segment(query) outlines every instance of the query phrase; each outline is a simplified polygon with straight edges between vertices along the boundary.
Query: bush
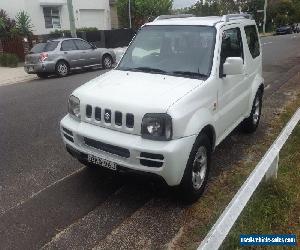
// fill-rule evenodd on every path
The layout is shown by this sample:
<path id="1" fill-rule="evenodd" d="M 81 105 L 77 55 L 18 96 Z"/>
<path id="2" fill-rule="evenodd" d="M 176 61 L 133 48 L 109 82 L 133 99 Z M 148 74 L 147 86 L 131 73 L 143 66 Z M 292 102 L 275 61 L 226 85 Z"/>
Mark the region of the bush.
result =
<path id="1" fill-rule="evenodd" d="M 2 53 L 4 54 L 0 54 L 0 66 L 7 67 L 17 67 L 19 61 L 18 57 L 14 54 L 6 53 Z"/>
<path id="2" fill-rule="evenodd" d="M 76 32 L 86 32 L 93 31 L 97 31 L 99 30 L 95 27 L 84 27 L 76 29 Z M 66 34 L 70 34 L 70 30 L 63 30 L 55 29 L 55 30 L 50 32 L 50 34 L 55 34 L 62 35 L 63 33 Z"/>

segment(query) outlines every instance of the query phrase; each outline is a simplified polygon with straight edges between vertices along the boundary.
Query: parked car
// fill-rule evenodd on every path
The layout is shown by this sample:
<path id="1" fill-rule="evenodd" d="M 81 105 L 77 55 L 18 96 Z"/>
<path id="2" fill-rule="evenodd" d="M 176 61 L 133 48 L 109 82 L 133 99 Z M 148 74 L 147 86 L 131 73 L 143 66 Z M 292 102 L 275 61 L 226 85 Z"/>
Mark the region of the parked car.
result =
<path id="1" fill-rule="evenodd" d="M 82 39 L 76 38 L 64 38 L 62 39 L 57 39 L 49 41 L 46 43 L 42 43 L 36 44 L 26 56 L 24 68 L 28 74 L 37 74 L 38 76 L 43 78 L 54 73 L 61 77 L 69 74 L 71 70 L 79 69 L 83 69 L 102 66 L 103 68 L 107 69 L 112 67 L 116 60 L 115 53 L 111 50 L 103 48 L 98 48 Z"/>
<path id="2" fill-rule="evenodd" d="M 142 27 L 115 69 L 92 80 L 74 91 L 70 96 L 68 102 L 69 113 L 61 120 L 60 127 L 62 139 L 69 153 L 88 166 L 104 167 L 116 171 L 138 172 L 159 177 L 170 186 L 178 186 L 183 198 L 194 202 L 204 191 L 211 165 L 211 154 L 215 149 L 240 123 L 244 131 L 253 133 L 257 128 L 260 120 L 264 86 L 262 75 L 262 62 L 261 47 L 255 21 L 247 18 L 243 15 L 228 15 L 224 17 L 190 17 L 185 16 L 162 16 Z"/>
<path id="3" fill-rule="evenodd" d="M 295 33 L 299 33 L 300 32 L 300 28 L 298 23 L 294 24 L 293 24 L 292 28 L 293 26 L 293 32 Z"/>
<path id="4" fill-rule="evenodd" d="M 280 26 L 276 29 L 276 33 L 277 35 L 292 34 L 293 32 L 293 31 L 292 27 L 288 25 L 283 25 L 285 26 Z"/>

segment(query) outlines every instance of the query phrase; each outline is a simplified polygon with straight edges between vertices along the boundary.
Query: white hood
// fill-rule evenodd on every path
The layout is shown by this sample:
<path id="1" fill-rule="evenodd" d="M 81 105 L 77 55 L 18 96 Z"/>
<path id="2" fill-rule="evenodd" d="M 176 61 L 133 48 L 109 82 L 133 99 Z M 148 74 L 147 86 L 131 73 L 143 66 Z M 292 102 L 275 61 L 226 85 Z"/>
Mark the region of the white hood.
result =
<path id="1" fill-rule="evenodd" d="M 144 113 L 163 113 L 167 111 L 169 107 L 198 85 L 202 83 L 202 81 L 197 79 L 192 79 L 156 74 L 137 72 L 132 72 L 116 70 L 113 70 L 96 78 L 87 83 L 75 90 L 73 94 L 78 97 L 83 104 L 87 104 L 103 106 L 114 110 L 124 110 L 128 112 L 136 113 L 136 109 L 140 112 L 142 109 Z"/>

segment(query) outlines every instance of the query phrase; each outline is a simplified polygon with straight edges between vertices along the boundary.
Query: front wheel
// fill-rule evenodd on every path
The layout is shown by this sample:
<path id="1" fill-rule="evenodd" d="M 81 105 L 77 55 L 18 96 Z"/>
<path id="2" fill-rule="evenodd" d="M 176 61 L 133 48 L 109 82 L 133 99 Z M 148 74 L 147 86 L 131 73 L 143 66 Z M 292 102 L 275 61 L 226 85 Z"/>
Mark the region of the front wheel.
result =
<path id="1" fill-rule="evenodd" d="M 102 66 L 104 69 L 108 69 L 112 68 L 113 61 L 111 56 L 109 55 L 104 55 L 102 59 Z"/>
<path id="2" fill-rule="evenodd" d="M 251 133 L 255 132 L 259 124 L 261 116 L 262 102 L 262 92 L 260 89 L 256 94 L 256 95 L 253 102 L 250 116 L 243 121 L 242 124 L 242 129 L 247 133 Z"/>
<path id="3" fill-rule="evenodd" d="M 189 157 L 188 163 L 187 163 L 184 175 L 180 185 L 180 190 L 182 197 L 186 202 L 190 203 L 194 202 L 201 196 L 204 191 L 208 178 L 210 168 L 211 154 L 211 144 L 209 138 L 204 134 L 200 134 L 197 139 L 193 147 Z"/>

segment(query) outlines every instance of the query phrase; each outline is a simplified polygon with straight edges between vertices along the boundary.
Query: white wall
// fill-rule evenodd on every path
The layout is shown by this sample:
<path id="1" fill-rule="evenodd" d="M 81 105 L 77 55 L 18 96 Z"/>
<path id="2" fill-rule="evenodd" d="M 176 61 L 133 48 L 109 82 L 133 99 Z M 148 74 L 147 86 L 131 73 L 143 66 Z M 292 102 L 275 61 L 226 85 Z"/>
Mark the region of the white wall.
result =
<path id="1" fill-rule="evenodd" d="M 49 6 L 53 5 L 56 2 L 65 3 L 59 6 L 60 10 L 61 29 L 70 29 L 69 22 L 68 11 L 67 7 L 66 0 L 0 0 L 0 8 L 6 10 L 10 17 L 14 18 L 18 11 L 25 10 L 30 15 L 32 22 L 34 26 L 34 34 L 43 34 L 50 33 L 53 29 L 45 29 L 45 22 L 43 12 L 43 6 L 49 2 Z M 99 29 L 111 29 L 110 11 L 109 0 L 73 0 L 73 6 L 76 26 L 77 28 L 90 26 L 91 21 L 86 19 L 87 23 L 84 22 L 84 20 L 80 21 L 80 10 L 85 10 L 85 15 L 89 9 L 94 13 L 96 12 L 92 10 L 98 10 L 97 14 L 98 13 L 103 13 L 105 17 L 99 17 L 95 22 L 93 27 L 97 27 Z"/>
<path id="2" fill-rule="evenodd" d="M 23 10 L 25 7 L 25 0 L 0 0 L 0 9 L 3 9 L 8 13 L 9 17 L 14 19 L 18 11 Z"/>

